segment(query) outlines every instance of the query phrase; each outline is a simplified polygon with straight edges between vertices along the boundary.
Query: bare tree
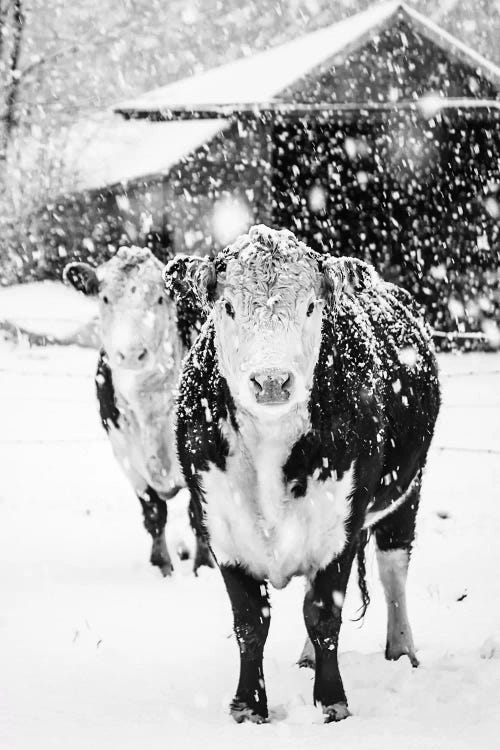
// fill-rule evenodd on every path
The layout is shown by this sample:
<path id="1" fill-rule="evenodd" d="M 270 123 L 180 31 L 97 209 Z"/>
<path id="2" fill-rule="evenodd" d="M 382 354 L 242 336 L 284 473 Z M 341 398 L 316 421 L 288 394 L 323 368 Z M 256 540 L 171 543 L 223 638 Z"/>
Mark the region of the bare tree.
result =
<path id="1" fill-rule="evenodd" d="M 16 105 L 20 80 L 19 67 L 25 19 L 22 0 L 2 0 L 0 7 L 0 77 L 3 81 L 1 119 L 2 124 L 0 136 L 0 160 L 5 160 L 9 139 L 16 123 Z"/>

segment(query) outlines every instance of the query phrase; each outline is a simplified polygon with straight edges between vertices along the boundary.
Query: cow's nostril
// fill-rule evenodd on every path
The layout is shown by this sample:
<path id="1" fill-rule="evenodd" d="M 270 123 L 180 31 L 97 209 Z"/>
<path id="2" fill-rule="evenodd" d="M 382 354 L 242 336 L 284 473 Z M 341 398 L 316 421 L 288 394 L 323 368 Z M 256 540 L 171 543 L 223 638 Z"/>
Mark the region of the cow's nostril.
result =
<path id="1" fill-rule="evenodd" d="M 273 404 L 286 402 L 290 398 L 293 381 L 293 377 L 292 372 L 271 368 L 252 374 L 250 377 L 254 395 L 258 403 L 267 404 Z"/>
<path id="2" fill-rule="evenodd" d="M 141 353 L 138 355 L 138 359 L 139 361 L 143 361 L 147 355 L 147 349 L 143 349 Z"/>
<path id="3" fill-rule="evenodd" d="M 250 380 L 252 383 L 254 391 L 256 395 L 262 392 L 263 388 L 263 387 L 262 383 L 254 376 L 250 376 Z"/>

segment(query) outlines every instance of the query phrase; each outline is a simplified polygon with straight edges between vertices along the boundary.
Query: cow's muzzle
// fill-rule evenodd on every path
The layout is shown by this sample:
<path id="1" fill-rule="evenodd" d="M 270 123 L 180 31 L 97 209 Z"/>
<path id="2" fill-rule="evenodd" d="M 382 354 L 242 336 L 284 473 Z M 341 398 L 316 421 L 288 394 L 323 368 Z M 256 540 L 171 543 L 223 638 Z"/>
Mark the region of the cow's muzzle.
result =
<path id="1" fill-rule="evenodd" d="M 115 356 L 118 364 L 125 369 L 137 370 L 142 368 L 148 364 L 150 357 L 149 350 L 142 345 L 139 345 L 135 347 L 116 351 Z"/>
<path id="2" fill-rule="evenodd" d="M 290 399 L 293 383 L 293 376 L 291 372 L 274 368 L 270 368 L 253 373 L 250 377 L 251 389 L 258 404 L 266 405 L 281 404 L 285 403 Z"/>

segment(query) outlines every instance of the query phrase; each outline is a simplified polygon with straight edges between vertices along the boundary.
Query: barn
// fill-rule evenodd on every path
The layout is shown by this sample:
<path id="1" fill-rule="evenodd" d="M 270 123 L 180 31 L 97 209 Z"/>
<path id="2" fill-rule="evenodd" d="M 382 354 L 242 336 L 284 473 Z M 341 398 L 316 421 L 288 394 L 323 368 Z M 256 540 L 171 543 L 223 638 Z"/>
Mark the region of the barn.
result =
<path id="1" fill-rule="evenodd" d="M 177 252 L 206 253 L 222 246 L 255 221 L 291 229 L 315 249 L 337 255 L 353 255 L 373 262 L 385 278 L 404 284 L 425 305 L 437 330 L 487 331 L 499 317 L 500 203 L 500 69 L 407 5 L 385 1 L 340 22 L 274 48 L 147 93 L 117 106 L 113 146 L 99 156 L 100 186 L 92 183 L 63 210 L 91 218 L 67 254 L 99 253 L 128 235 Z M 119 131 L 139 144 L 124 161 L 113 158 L 113 149 L 120 147 Z M 106 161 L 121 165 L 117 173 L 106 176 Z M 140 149 L 147 149 L 148 158 L 140 159 Z M 88 243 L 89 226 L 94 236 Z"/>

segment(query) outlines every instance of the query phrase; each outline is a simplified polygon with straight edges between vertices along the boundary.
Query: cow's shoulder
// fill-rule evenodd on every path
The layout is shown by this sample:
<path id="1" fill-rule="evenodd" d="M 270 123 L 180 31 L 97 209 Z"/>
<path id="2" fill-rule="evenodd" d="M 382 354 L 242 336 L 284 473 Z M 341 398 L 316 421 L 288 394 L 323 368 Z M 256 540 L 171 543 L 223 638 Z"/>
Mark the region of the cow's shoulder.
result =
<path id="1" fill-rule="evenodd" d="M 340 310 L 324 316 L 321 346 L 315 370 L 308 407 L 310 428 L 308 432 L 300 436 L 292 448 L 284 469 L 285 481 L 291 485 L 292 494 L 299 497 L 305 494 L 310 478 L 325 481 L 332 477 L 342 478 L 355 461 L 379 463 L 385 435 L 385 420 L 379 382 L 381 375 L 369 319 L 360 311 Z"/>
<path id="2" fill-rule="evenodd" d="M 387 359 L 394 358 L 398 361 L 401 350 L 412 348 L 421 355 L 430 356 L 433 352 L 431 332 L 426 322 L 423 310 L 418 304 L 410 292 L 398 286 L 388 282 L 382 282 L 360 294 L 358 303 L 370 319 L 380 355 Z"/>
<path id="3" fill-rule="evenodd" d="M 117 406 L 115 392 L 113 384 L 112 373 L 106 353 L 101 349 L 95 378 L 96 392 L 98 400 L 101 419 L 104 429 L 108 432 L 111 425 L 118 428 L 120 413 Z"/>
<path id="4" fill-rule="evenodd" d="M 180 339 L 185 350 L 189 350 L 200 331 L 207 316 L 193 291 L 189 289 L 185 289 L 181 294 L 171 292 L 171 300 L 175 306 L 177 319 L 177 331 Z"/>
<path id="5" fill-rule="evenodd" d="M 420 391 L 431 391 L 438 396 L 437 366 L 430 328 L 427 324 L 422 310 L 409 292 L 391 283 L 381 282 L 363 291 L 343 306 L 341 319 L 346 322 L 348 330 L 353 331 L 359 343 L 364 339 L 369 342 L 368 347 L 374 352 L 374 359 L 379 375 L 378 382 L 382 392 L 385 388 L 385 399 L 388 404 L 393 402 L 395 393 L 402 392 L 417 402 Z"/>
<path id="6" fill-rule="evenodd" d="M 222 423 L 230 421 L 234 429 L 238 429 L 234 403 L 226 382 L 219 372 L 215 342 L 215 330 L 212 322 L 208 321 L 203 327 L 196 341 L 189 352 L 184 363 L 180 381 L 177 411 L 177 443 L 179 447 L 179 457 L 185 475 L 190 478 L 200 471 L 206 471 L 210 462 L 224 471 L 229 448 L 227 440 L 221 428 Z"/>
<path id="7" fill-rule="evenodd" d="M 356 421 L 366 413 L 371 414 L 381 406 L 378 402 L 383 374 L 377 341 L 377 335 L 373 320 L 363 307 L 356 304 L 326 316 L 323 323 L 321 346 L 313 382 L 311 401 L 313 421 L 317 423 L 326 414 L 326 421 Z M 321 405 L 321 410 L 316 409 L 317 404 Z"/>
<path id="8" fill-rule="evenodd" d="M 430 330 L 427 325 L 421 309 L 410 293 L 398 286 L 385 282 L 362 296 L 362 304 L 371 322 L 376 348 L 380 374 L 379 383 L 386 428 L 385 433 L 384 462 L 376 495 L 379 504 L 393 501 L 404 493 L 424 466 L 440 404 L 440 394 L 437 365 Z"/>

